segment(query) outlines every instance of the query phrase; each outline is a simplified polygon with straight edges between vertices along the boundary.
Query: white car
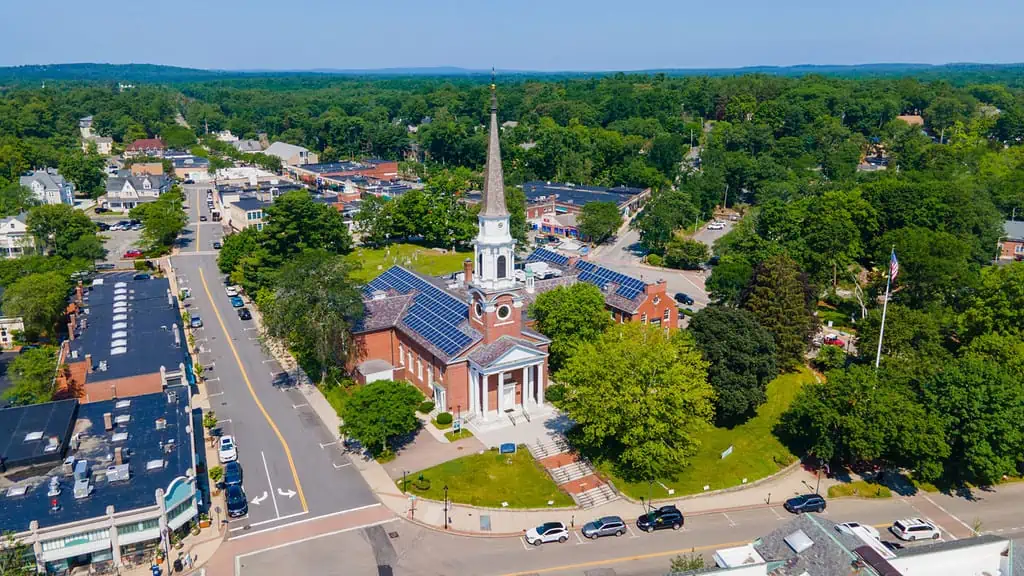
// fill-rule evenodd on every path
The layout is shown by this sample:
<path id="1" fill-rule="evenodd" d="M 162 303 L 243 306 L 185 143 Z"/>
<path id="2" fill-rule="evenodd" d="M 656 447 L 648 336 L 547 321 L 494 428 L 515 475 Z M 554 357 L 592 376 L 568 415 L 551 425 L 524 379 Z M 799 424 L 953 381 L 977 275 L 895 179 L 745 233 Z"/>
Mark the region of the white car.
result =
<path id="1" fill-rule="evenodd" d="M 565 543 L 568 539 L 568 531 L 563 522 L 548 522 L 531 529 L 526 532 L 525 536 L 526 542 L 532 545 L 538 546 L 543 543 L 554 542 Z"/>
<path id="2" fill-rule="evenodd" d="M 909 518 L 896 521 L 890 528 L 890 531 L 901 540 L 910 541 L 925 539 L 939 539 L 941 534 L 937 527 L 930 522 L 919 518 Z"/>
<path id="3" fill-rule="evenodd" d="M 836 524 L 835 529 L 839 532 L 847 534 L 854 535 L 861 533 L 867 534 L 877 540 L 880 540 L 880 535 L 877 529 L 873 526 L 856 522 L 846 522 L 844 523 Z"/>
<path id="4" fill-rule="evenodd" d="M 221 464 L 237 460 L 237 447 L 232 436 L 227 435 L 220 438 L 218 453 L 218 457 Z"/>
<path id="5" fill-rule="evenodd" d="M 725 223 L 717 221 L 713 221 L 707 225 L 707 230 L 723 230 L 725 227 Z"/>
<path id="6" fill-rule="evenodd" d="M 225 289 L 228 297 L 233 297 L 238 296 L 238 291 L 236 287 L 234 286 L 227 286 Z"/>

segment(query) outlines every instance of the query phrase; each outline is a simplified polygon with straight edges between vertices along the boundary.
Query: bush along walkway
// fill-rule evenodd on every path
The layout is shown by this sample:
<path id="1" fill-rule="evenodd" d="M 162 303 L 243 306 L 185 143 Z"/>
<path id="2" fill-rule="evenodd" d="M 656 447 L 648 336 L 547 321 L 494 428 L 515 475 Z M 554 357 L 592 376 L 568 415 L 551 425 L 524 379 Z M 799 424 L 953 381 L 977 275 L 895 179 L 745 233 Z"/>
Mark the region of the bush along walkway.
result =
<path id="1" fill-rule="evenodd" d="M 571 452 L 568 445 L 563 438 L 556 438 L 532 443 L 527 446 L 532 456 L 544 467 L 558 486 L 570 495 L 578 506 L 583 509 L 589 509 L 618 499 L 617 493 L 597 475 L 588 462 L 579 458 L 576 454 Z"/>

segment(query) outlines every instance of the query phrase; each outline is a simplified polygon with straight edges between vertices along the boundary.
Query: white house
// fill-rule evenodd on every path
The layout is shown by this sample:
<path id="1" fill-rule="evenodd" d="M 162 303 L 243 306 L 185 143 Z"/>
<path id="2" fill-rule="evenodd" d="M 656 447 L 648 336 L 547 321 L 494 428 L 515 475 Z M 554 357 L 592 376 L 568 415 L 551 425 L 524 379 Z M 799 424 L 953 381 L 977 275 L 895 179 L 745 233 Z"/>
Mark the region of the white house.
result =
<path id="1" fill-rule="evenodd" d="M 170 189 L 171 183 L 167 175 L 143 175 L 135 176 L 119 173 L 119 175 L 108 178 L 106 184 L 107 193 L 100 199 L 100 203 L 113 210 L 128 210 L 135 207 L 139 204 L 156 200 L 163 193 Z"/>
<path id="2" fill-rule="evenodd" d="M 4 317 L 0 319 L 0 345 L 4 349 L 9 349 L 14 347 L 14 332 L 24 332 L 24 323 L 22 317 Z"/>
<path id="3" fill-rule="evenodd" d="M 281 159 L 282 163 L 294 166 L 298 166 L 318 163 L 318 155 L 303 147 L 282 142 L 273 142 L 267 149 L 262 152 L 265 154 L 275 156 Z"/>
<path id="4" fill-rule="evenodd" d="M 74 202 L 74 185 L 62 177 L 56 168 L 45 168 L 41 170 L 36 170 L 19 178 L 20 184 L 32 190 L 34 197 L 41 203 L 50 205 L 64 203 L 72 206 Z"/>
<path id="5" fill-rule="evenodd" d="M 27 213 L 24 212 L 15 216 L 0 219 L 0 256 L 7 258 L 15 258 L 22 255 L 34 246 L 34 239 L 28 232 L 26 223 Z"/>

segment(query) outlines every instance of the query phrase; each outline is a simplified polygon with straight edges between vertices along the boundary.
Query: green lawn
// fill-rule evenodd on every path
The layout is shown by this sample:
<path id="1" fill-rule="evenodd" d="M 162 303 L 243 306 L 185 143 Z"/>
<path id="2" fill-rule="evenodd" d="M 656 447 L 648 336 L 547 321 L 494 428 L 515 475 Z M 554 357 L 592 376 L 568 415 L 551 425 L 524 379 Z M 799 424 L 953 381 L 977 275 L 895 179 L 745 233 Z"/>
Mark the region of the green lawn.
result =
<path id="1" fill-rule="evenodd" d="M 360 268 L 352 274 L 353 281 L 367 282 L 391 266 L 396 264 L 408 267 L 414 271 L 428 275 L 442 275 L 462 270 L 463 261 L 468 257 L 473 257 L 471 252 L 446 253 L 414 244 L 394 244 L 387 248 L 376 249 L 358 248 L 346 258 L 351 262 L 359 264 Z"/>
<path id="2" fill-rule="evenodd" d="M 462 457 L 419 472 L 409 474 L 407 478 L 407 492 L 435 500 L 443 500 L 445 484 L 449 487 L 448 496 L 452 502 L 479 506 L 500 508 L 503 502 L 507 502 L 510 508 L 545 508 L 549 500 L 554 501 L 554 506 L 573 506 L 573 499 L 560 490 L 538 463 L 534 460 L 526 449 L 520 447 L 514 455 L 503 455 L 494 450 Z M 418 480 L 421 474 L 427 482 Z M 402 480 L 396 482 L 401 490 Z"/>
<path id="3" fill-rule="evenodd" d="M 662 479 L 662 483 L 679 495 L 701 493 L 705 485 L 714 490 L 740 485 L 744 477 L 750 482 L 773 474 L 797 459 L 771 432 L 783 412 L 788 408 L 799 389 L 805 384 L 814 381 L 813 374 L 804 367 L 797 372 L 783 374 L 768 384 L 767 402 L 759 408 L 756 416 L 745 423 L 732 429 L 714 427 L 700 436 L 701 447 L 687 468 L 676 479 Z M 669 497 L 668 491 L 656 482 L 651 488 L 645 483 L 629 483 L 616 476 L 610 464 L 606 462 L 599 465 L 598 469 L 610 478 L 621 491 L 637 499 L 650 495 L 656 499 Z M 723 460 L 720 454 L 732 445 L 733 453 Z"/>

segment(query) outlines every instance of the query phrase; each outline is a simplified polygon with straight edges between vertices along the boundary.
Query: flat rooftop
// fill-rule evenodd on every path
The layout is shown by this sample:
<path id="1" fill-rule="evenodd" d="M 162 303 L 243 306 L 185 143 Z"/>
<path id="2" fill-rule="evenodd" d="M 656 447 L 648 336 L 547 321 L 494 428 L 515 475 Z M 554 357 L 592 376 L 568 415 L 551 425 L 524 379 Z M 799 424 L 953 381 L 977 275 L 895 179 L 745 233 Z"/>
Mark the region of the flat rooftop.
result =
<path id="1" fill-rule="evenodd" d="M 83 313 L 79 318 L 85 320 L 85 327 L 70 344 L 71 362 L 84 360 L 86 354 L 91 354 L 94 369 L 87 379 L 91 383 L 155 373 L 163 366 L 170 372 L 178 371 L 179 364 L 189 364 L 182 321 L 177 308 L 177 295 L 171 295 L 169 281 L 164 278 L 134 279 L 135 272 L 105 274 L 97 276 L 83 295 Z M 176 326 L 177 339 L 174 332 Z"/>
<path id="2" fill-rule="evenodd" d="M 621 186 L 612 188 L 540 181 L 525 182 L 522 186 L 528 202 L 533 203 L 549 200 L 553 198 L 562 203 L 578 205 L 583 205 L 594 202 L 613 202 L 618 205 L 631 201 L 633 197 L 644 192 L 644 189 Z"/>
<path id="3" fill-rule="evenodd" d="M 61 459 L 66 449 L 66 442 L 69 438 L 77 407 L 77 400 L 65 400 L 0 410 L 0 475 L 16 468 L 24 467 Z"/>
<path id="4" fill-rule="evenodd" d="M 193 465 L 191 437 L 186 428 L 191 424 L 187 386 L 175 386 L 162 393 L 149 394 L 126 399 L 80 404 L 73 400 L 0 410 L 0 423 L 25 420 L 25 414 L 48 409 L 55 413 L 71 407 L 70 428 L 61 441 L 63 445 L 48 461 L 8 471 L 0 476 L 0 531 L 25 532 L 33 519 L 43 528 L 104 516 L 108 505 L 118 511 L 127 511 L 156 505 L 155 492 L 160 487 L 167 493 L 174 479 L 185 476 Z M 76 462 L 85 460 L 92 491 L 86 498 L 75 498 L 74 464 L 63 465 L 62 456 Z M 11 433 L 8 428 L 0 428 L 0 446 L 49 443 L 48 437 L 26 442 L 22 427 Z M 112 468 L 118 446 L 128 467 L 128 478 L 119 478 Z M 56 477 L 60 492 L 57 496 L 49 495 L 52 479 Z M 104 416 L 111 413 L 112 431 L 105 430 Z M 52 510 L 52 500 L 58 501 L 58 509 Z M 39 446 L 18 448 L 31 451 Z"/>

